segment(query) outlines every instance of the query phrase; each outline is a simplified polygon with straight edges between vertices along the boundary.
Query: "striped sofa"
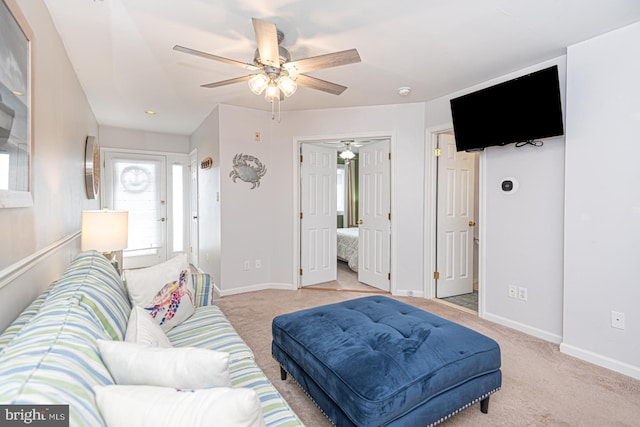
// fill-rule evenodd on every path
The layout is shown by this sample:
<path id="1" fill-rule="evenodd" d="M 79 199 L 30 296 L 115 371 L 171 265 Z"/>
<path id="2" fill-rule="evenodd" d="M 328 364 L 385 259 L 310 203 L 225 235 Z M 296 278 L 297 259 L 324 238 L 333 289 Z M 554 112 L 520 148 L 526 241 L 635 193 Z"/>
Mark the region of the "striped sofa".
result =
<path id="1" fill-rule="evenodd" d="M 101 359 L 96 343 L 97 339 L 123 340 L 131 308 L 123 285 L 115 270 L 102 255 L 94 251 L 82 253 L 75 258 L 62 276 L 38 297 L 0 336 L 0 404 L 69 404 L 69 426 L 86 427 L 97 427 L 105 425 L 95 401 L 92 386 L 113 384 L 113 380 Z M 174 346 L 191 346 L 229 352 L 231 381 L 234 387 L 250 387 L 256 391 L 260 399 L 266 424 L 270 427 L 302 426 L 301 422 L 254 361 L 253 353 L 238 335 L 219 308 L 214 305 L 210 277 L 205 274 L 197 274 L 192 276 L 196 285 L 196 298 L 198 306 L 194 315 L 169 331 L 168 336 Z"/>

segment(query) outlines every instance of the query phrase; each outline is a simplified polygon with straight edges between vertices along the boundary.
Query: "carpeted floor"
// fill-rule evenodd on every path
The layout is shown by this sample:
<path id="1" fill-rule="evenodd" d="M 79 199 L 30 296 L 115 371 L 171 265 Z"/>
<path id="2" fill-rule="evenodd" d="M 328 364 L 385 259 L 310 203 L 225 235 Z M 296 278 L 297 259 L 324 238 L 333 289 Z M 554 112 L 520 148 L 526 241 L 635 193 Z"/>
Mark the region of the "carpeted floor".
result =
<path id="1" fill-rule="evenodd" d="M 396 297 L 398 299 L 464 325 L 495 339 L 501 345 L 503 382 L 502 389 L 492 396 L 488 414 L 482 414 L 477 404 L 446 421 L 441 426 L 598 426 L 640 426 L 640 381 L 562 354 L 556 345 L 481 319 L 474 315 L 444 305 L 420 298 Z M 280 381 L 279 365 L 271 358 L 271 321 L 276 315 L 310 307 L 356 298 L 368 295 L 355 292 L 301 290 L 297 291 L 267 290 L 223 297 L 216 301 L 239 333 L 255 353 L 257 363 L 303 421 L 309 427 L 320 427 L 332 425 L 321 412 L 292 380 Z"/>

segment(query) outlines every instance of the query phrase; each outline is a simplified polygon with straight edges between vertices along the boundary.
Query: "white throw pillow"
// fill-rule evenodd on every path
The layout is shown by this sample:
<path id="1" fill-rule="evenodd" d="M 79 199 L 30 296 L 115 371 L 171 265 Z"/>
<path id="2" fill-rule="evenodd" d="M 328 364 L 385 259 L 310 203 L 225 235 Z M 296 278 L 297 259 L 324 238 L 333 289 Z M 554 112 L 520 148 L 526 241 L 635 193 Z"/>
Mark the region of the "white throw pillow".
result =
<path id="1" fill-rule="evenodd" d="M 186 254 L 181 254 L 155 266 L 132 270 L 126 270 L 124 274 L 127 288 L 132 305 L 141 307 L 148 311 L 165 332 L 190 317 L 195 312 L 194 301 L 195 292 L 191 277 L 189 262 Z"/>
<path id="2" fill-rule="evenodd" d="M 192 347 L 170 348 L 149 347 L 145 345 L 120 341 L 109 341 L 98 339 L 97 343 L 103 361 L 117 385 L 148 385 L 186 389 L 197 389 L 211 387 L 227 387 L 231 386 L 229 368 L 229 353 Z"/>
<path id="3" fill-rule="evenodd" d="M 217 388 L 197 390 L 185 390 L 148 386 L 127 386 L 112 385 L 108 386 L 94 386 L 97 404 L 108 427 L 174 427 L 178 426 L 201 427 L 264 427 L 265 423 L 256 391 L 248 388 Z"/>
<path id="4" fill-rule="evenodd" d="M 125 341 L 156 347 L 169 348 L 173 346 L 162 329 L 149 314 L 146 310 L 136 305 L 132 310 L 129 318 L 125 337 Z"/>

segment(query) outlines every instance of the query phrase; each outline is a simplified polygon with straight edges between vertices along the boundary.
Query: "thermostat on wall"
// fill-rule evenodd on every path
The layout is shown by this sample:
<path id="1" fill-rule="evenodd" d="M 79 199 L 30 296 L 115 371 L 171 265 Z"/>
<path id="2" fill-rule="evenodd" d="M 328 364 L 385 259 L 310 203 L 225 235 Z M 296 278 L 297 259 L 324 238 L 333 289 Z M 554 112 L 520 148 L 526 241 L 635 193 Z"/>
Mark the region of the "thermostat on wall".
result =
<path id="1" fill-rule="evenodd" d="M 511 177 L 506 177 L 501 180 L 501 189 L 504 193 L 509 194 L 515 193 L 517 191 L 518 187 L 518 183 L 516 179 Z"/>

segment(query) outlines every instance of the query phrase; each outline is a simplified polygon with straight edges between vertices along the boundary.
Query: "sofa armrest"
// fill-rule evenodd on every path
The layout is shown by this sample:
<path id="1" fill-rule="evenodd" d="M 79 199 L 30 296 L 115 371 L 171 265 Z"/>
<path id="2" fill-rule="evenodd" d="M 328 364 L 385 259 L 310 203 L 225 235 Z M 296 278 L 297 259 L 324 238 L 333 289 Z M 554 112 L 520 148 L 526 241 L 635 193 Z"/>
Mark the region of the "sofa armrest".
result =
<path id="1" fill-rule="evenodd" d="M 196 273 L 192 275 L 192 281 L 195 287 L 194 304 L 197 307 L 213 305 L 214 299 L 214 283 L 211 277 L 208 273 Z"/>

